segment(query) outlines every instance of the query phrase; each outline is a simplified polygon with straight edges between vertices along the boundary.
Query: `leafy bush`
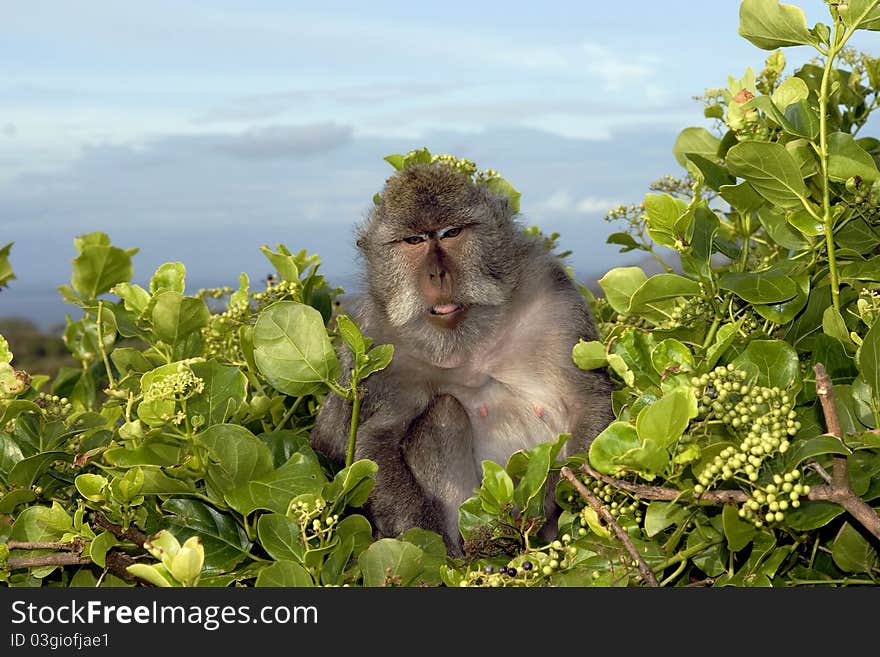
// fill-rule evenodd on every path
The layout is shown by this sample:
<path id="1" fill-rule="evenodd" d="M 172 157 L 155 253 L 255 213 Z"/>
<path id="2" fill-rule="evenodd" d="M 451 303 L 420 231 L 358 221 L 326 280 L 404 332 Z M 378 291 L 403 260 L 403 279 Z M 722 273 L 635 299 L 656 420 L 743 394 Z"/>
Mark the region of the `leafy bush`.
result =
<path id="1" fill-rule="evenodd" d="M 655 256 L 666 272 L 649 277 L 638 267 L 613 268 L 599 282 L 605 296 L 593 300 L 602 340 L 573 345 L 573 360 L 584 369 L 608 367 L 619 384 L 613 398 L 616 418 L 593 442 L 588 453 L 556 461 L 567 436 L 512 456 L 505 466 L 485 461 L 482 486 L 459 508 L 468 559 L 449 559 L 440 536 L 421 529 L 374 542 L 369 521 L 357 511 L 371 494 L 376 464 L 351 458 L 340 471 L 309 446 L 308 435 L 323 396 L 337 393 L 359 404 L 361 380 L 390 363 L 393 347 L 373 344 L 348 317 L 331 313 L 339 291 L 318 275 L 318 256 L 262 247 L 278 274 L 258 293 L 243 274 L 238 289 L 187 291 L 183 263 L 165 263 L 144 288 L 131 283 L 133 249 L 118 248 L 101 232 L 77 237 L 71 284 L 58 289 L 83 315 L 66 326 L 65 342 L 80 366 L 62 369 L 54 380 L 14 370 L 7 341 L 0 339 L 0 579 L 10 586 L 62 585 L 253 586 L 423 585 L 436 586 L 814 585 L 877 584 L 880 465 L 880 140 L 858 134 L 880 102 L 880 60 L 845 48 L 856 29 L 880 30 L 880 0 L 852 0 L 831 5 L 832 26 L 807 27 L 801 10 L 772 0 L 743 0 L 739 33 L 771 54 L 759 75 L 751 71 L 706 96 L 705 116 L 716 120 L 720 137 L 703 128 L 686 128 L 673 145 L 685 178 L 663 177 L 639 206 L 619 207 L 607 217 L 625 227 L 608 241 Z M 477 173 L 472 163 L 445 155 L 443 160 L 518 201 L 519 193 L 494 172 Z M 786 76 L 783 47 L 813 46 L 819 58 Z M 553 528 L 545 527 L 543 493 L 553 485 L 561 512 Z M 386 158 L 396 168 L 432 157 L 426 149 Z M 341 372 L 335 349 L 344 342 L 355 356 L 352 372 Z M 0 287 L 12 277 L 7 246 L 0 250 Z"/>

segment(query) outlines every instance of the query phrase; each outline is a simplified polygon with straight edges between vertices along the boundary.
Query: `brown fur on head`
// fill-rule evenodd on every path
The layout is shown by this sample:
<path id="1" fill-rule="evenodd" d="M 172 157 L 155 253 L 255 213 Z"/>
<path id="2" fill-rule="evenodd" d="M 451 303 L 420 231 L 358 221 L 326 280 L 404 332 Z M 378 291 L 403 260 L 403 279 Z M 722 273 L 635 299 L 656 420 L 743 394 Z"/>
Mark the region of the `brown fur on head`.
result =
<path id="1" fill-rule="evenodd" d="M 372 306 L 379 311 L 382 320 L 435 361 L 458 349 L 465 349 L 497 319 L 518 284 L 523 253 L 531 248 L 533 241 L 523 235 L 520 227 L 514 220 L 506 200 L 445 164 L 412 165 L 388 179 L 380 201 L 358 233 L 358 244 L 366 260 L 367 293 Z"/>

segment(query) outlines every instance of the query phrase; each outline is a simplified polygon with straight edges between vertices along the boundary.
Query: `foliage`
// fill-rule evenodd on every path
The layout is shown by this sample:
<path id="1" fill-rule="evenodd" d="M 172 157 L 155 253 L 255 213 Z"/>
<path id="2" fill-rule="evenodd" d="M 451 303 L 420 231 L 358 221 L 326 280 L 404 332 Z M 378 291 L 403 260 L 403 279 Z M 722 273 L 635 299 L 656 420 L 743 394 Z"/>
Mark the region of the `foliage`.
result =
<path id="1" fill-rule="evenodd" d="M 16 370 L 11 347 L 0 338 L 0 577 L 9 586 L 114 586 L 145 582 L 158 586 L 614 586 L 665 585 L 766 586 L 877 584 L 880 522 L 873 506 L 880 495 L 880 140 L 858 134 L 880 102 L 880 60 L 848 51 L 845 44 L 856 29 L 880 30 L 880 2 L 863 0 L 831 4 L 832 25 L 807 28 L 800 9 L 771 0 L 743 0 L 739 34 L 770 53 L 764 71 L 746 73 L 706 96 L 705 116 L 717 122 L 718 135 L 698 126 L 683 130 L 672 148 L 686 175 L 658 180 L 642 204 L 618 207 L 608 217 L 625 226 L 608 239 L 626 251 L 644 250 L 664 265 L 664 273 L 649 277 L 639 267 L 612 268 L 599 282 L 605 296 L 592 300 L 602 339 L 572 345 L 572 359 L 582 369 L 608 368 L 618 385 L 612 397 L 616 417 L 585 453 L 559 459 L 568 436 L 513 454 L 505 465 L 484 461 L 482 485 L 458 510 L 467 557 L 451 559 L 438 535 L 420 528 L 374 542 L 370 522 L 359 512 L 372 491 L 377 464 L 353 458 L 363 380 L 392 362 L 392 346 L 374 344 L 347 315 L 332 316 L 335 290 L 318 273 L 318 256 L 261 248 L 278 273 L 257 293 L 243 273 L 237 289 L 186 291 L 186 267 L 176 261 L 159 266 L 146 288 L 132 283 L 134 249 L 117 248 L 103 232 L 78 236 L 70 284 L 58 289 L 82 316 L 68 321 L 64 342 L 78 364 L 51 379 Z M 340 471 L 308 445 L 315 414 L 326 394 L 342 395 L 353 404 L 348 460 Z M 487 184 L 503 180 L 491 171 L 479 177 L 474 163 L 422 150 L 386 158 L 395 168 L 439 160 Z M 782 47 L 813 46 L 820 57 L 786 76 Z M 9 279 L 8 246 L 0 250 L 0 286 Z M 550 490 L 559 504 L 549 518 L 544 500 Z M 505 182 L 499 190 L 517 204 L 519 195 Z M 348 368 L 336 354 L 344 345 L 352 357 Z"/>

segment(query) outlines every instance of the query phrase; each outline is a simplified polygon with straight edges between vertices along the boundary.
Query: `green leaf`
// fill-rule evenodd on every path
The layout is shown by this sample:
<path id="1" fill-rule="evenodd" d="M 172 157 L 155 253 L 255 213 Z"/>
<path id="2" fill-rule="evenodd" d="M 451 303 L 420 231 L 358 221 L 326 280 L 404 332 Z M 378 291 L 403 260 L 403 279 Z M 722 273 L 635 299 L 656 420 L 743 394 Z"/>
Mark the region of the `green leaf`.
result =
<path id="1" fill-rule="evenodd" d="M 610 270 L 597 282 L 605 293 L 606 299 L 613 309 L 619 313 L 625 314 L 629 308 L 631 298 L 638 288 L 648 279 L 640 267 L 618 267 Z"/>
<path id="2" fill-rule="evenodd" d="M 776 323 L 781 325 L 790 322 L 806 306 L 809 296 L 810 277 L 805 274 L 798 276 L 794 276 L 793 279 L 798 289 L 798 293 L 793 299 L 774 304 L 761 305 L 759 304 L 754 306 L 755 311 L 762 317 Z"/>
<path id="3" fill-rule="evenodd" d="M 79 253 L 72 261 L 73 272 L 71 282 L 73 288 L 87 299 L 93 299 L 109 290 L 118 283 L 128 282 L 134 274 L 131 257 L 137 250 L 126 250 L 110 245 L 108 237 L 101 232 L 78 237 L 76 242 Z"/>
<path id="4" fill-rule="evenodd" d="M 384 538 L 374 543 L 361 553 L 358 559 L 359 566 L 363 574 L 364 587 L 408 586 L 422 571 L 423 558 L 424 554 L 422 550 L 411 543 L 388 538 Z"/>
<path id="5" fill-rule="evenodd" d="M 834 132 L 828 136 L 828 175 L 830 179 L 839 182 L 845 182 L 849 177 L 860 176 L 865 183 L 870 184 L 880 176 L 875 162 L 869 153 L 856 144 L 851 134 L 843 132 Z"/>
<path id="6" fill-rule="evenodd" d="M 816 113 L 807 100 L 801 99 L 788 106 L 785 110 L 785 117 L 788 122 L 788 126 L 787 130 L 792 134 L 804 137 L 811 140 L 816 140 L 820 132 L 820 120 Z M 800 78 L 788 78 L 792 80 Z"/>
<path id="7" fill-rule="evenodd" d="M 89 547 L 88 554 L 95 563 L 101 568 L 106 568 L 106 553 L 112 548 L 119 544 L 115 536 L 110 531 L 104 531 L 95 537 L 91 542 Z"/>
<path id="8" fill-rule="evenodd" d="M 578 343 L 572 348 L 572 357 L 573 361 L 577 367 L 583 370 L 591 370 L 603 367 L 607 364 L 606 352 L 604 344 L 598 341 L 586 341 L 579 339 Z"/>
<path id="9" fill-rule="evenodd" d="M 162 527 L 170 530 L 181 544 L 193 536 L 199 536 L 205 551 L 205 571 L 209 574 L 232 569 L 245 558 L 250 547 L 250 543 L 244 530 L 231 516 L 223 513 L 197 500 L 182 498 L 171 498 L 162 505 L 162 510 L 168 514 L 163 518 Z"/>
<path id="10" fill-rule="evenodd" d="M 127 347 L 117 347 L 110 355 L 110 359 L 122 377 L 130 373 L 145 373 L 153 369 L 153 365 L 148 361 L 141 351 Z"/>
<path id="11" fill-rule="evenodd" d="M 153 565 L 141 563 L 136 563 L 125 567 L 128 573 L 149 583 L 156 587 L 163 588 L 169 588 L 175 586 L 172 582 L 173 578 L 167 570 L 162 564 L 157 564 Z"/>
<path id="12" fill-rule="evenodd" d="M 136 447 L 110 446 L 104 453 L 104 458 L 109 464 L 124 468 L 142 465 L 164 467 L 177 465 L 180 461 L 182 449 L 177 441 L 169 441 L 168 437 L 160 435 L 152 435 L 144 438 L 140 445 Z"/>
<path id="13" fill-rule="evenodd" d="M 292 561 L 276 561 L 276 562 L 260 570 L 255 582 L 255 587 L 313 587 L 315 584 L 310 574 L 300 565 Z"/>
<path id="14" fill-rule="evenodd" d="M 339 585 L 343 583 L 344 573 L 352 557 L 357 557 L 372 541 L 372 528 L 364 516 L 356 515 L 345 516 L 336 527 L 336 535 L 340 541 L 326 558 L 321 571 L 321 583 L 325 585 Z"/>
<path id="15" fill-rule="evenodd" d="M 480 497 L 474 495 L 459 506 L 459 529 L 462 536 L 466 539 L 475 532 L 490 526 L 497 521 L 497 514 L 493 514 L 486 512 L 483 508 Z"/>
<path id="16" fill-rule="evenodd" d="M 709 188 L 715 191 L 719 191 L 722 186 L 735 184 L 737 180 L 727 170 L 727 169 L 707 158 L 695 153 L 687 153 L 687 158 L 701 173 L 706 184 Z"/>
<path id="17" fill-rule="evenodd" d="M 15 489 L 0 497 L 0 513 L 12 515 L 16 507 L 22 504 L 28 504 L 37 498 L 36 493 L 30 489 Z"/>
<path id="18" fill-rule="evenodd" d="M 27 488 L 33 485 L 36 481 L 49 467 L 53 463 L 57 461 L 73 462 L 73 455 L 63 451 L 46 451 L 26 458 L 16 463 L 8 474 L 7 481 L 8 486 Z"/>
<path id="19" fill-rule="evenodd" d="M 284 465 L 259 479 L 247 483 L 223 495 L 231 507 L 243 515 L 247 515 L 258 509 L 263 509 L 283 514 L 287 512 L 290 501 L 298 495 L 308 493 L 319 495 L 326 481 L 320 465 L 313 456 L 297 453 Z"/>
<path id="20" fill-rule="evenodd" d="M 266 244 L 259 248 L 275 268 L 283 280 L 288 282 L 299 281 L 300 272 L 296 262 L 296 258 L 282 245 L 277 245 L 278 253 L 273 252 Z"/>
<path id="21" fill-rule="evenodd" d="M 328 336 L 320 312 L 310 306 L 288 301 L 282 301 L 271 305 L 260 314 L 254 329 L 254 356 L 257 367 L 275 388 L 289 395 L 296 396 L 320 393 L 337 378 L 339 367 L 338 359 Z"/>
<path id="22" fill-rule="evenodd" d="M 143 484 L 140 491 L 143 496 L 156 495 L 168 496 L 175 495 L 190 495 L 196 492 L 195 485 L 192 480 L 175 478 L 166 475 L 159 467 L 146 465 L 139 467 L 143 474 Z"/>
<path id="23" fill-rule="evenodd" d="M 167 344 L 175 345 L 183 341 L 191 334 L 208 324 L 210 317 L 210 313 L 203 300 L 193 297 L 184 297 L 178 291 L 166 290 L 155 295 L 152 316 L 153 328 L 157 337 Z"/>
<path id="24" fill-rule="evenodd" d="M 141 315 L 147 307 L 150 301 L 150 294 L 143 288 L 139 285 L 124 282 L 115 284 L 111 291 L 122 299 L 124 303 L 124 308 L 137 314 Z"/>
<path id="25" fill-rule="evenodd" d="M 8 281 L 16 279 L 8 259 L 13 243 L 11 242 L 0 248 L 0 288 L 8 287 Z"/>
<path id="26" fill-rule="evenodd" d="M 375 484 L 375 475 L 378 470 L 378 466 L 373 460 L 361 459 L 336 473 L 333 481 L 324 486 L 322 497 L 329 502 L 333 503 L 340 509 L 346 506 L 359 507 L 365 503 Z"/>
<path id="27" fill-rule="evenodd" d="M 832 557 L 835 564 L 842 570 L 847 572 L 873 573 L 880 565 L 880 560 L 875 549 L 859 532 L 846 521 L 839 531 L 832 545 Z"/>
<path id="28" fill-rule="evenodd" d="M 483 473 L 482 484 L 479 490 L 479 496 L 484 510 L 489 513 L 499 514 L 503 507 L 510 505 L 513 501 L 514 485 L 512 479 L 501 466 L 490 461 L 482 461 Z"/>
<path id="29" fill-rule="evenodd" d="M 735 366 L 748 372 L 752 376 L 756 376 L 758 384 L 768 387 L 777 387 L 792 394 L 800 390 L 800 378 L 799 359 L 797 353 L 792 346 L 785 342 L 778 340 L 752 340 L 747 347 L 733 362 Z"/>
<path id="30" fill-rule="evenodd" d="M 681 370 L 688 371 L 692 369 L 694 365 L 693 353 L 681 342 L 671 337 L 660 342 L 651 352 L 651 362 L 655 370 L 658 374 L 662 375 L 668 371 L 677 371 Z"/>
<path id="31" fill-rule="evenodd" d="M 645 534 L 649 537 L 655 536 L 668 527 L 681 524 L 689 517 L 689 511 L 684 506 L 671 502 L 651 501 L 648 506 L 645 512 L 644 523 Z"/>
<path id="32" fill-rule="evenodd" d="M 187 413 L 191 418 L 195 415 L 201 415 L 204 419 L 204 426 L 222 423 L 228 420 L 245 400 L 247 388 L 247 379 L 244 373 L 236 367 L 222 365 L 213 360 L 200 363 L 192 363 L 191 368 L 195 376 L 204 380 L 204 387 L 203 391 L 192 396 L 187 402 Z"/>
<path id="33" fill-rule="evenodd" d="M 688 127 L 680 132 L 673 146 L 673 153 L 679 166 L 686 167 L 688 157 L 692 154 L 709 161 L 717 163 L 720 140 L 703 127 Z"/>
<path id="34" fill-rule="evenodd" d="M 266 445 L 243 426 L 228 424 L 215 424 L 195 436 L 196 443 L 206 448 L 210 455 L 208 467 L 208 474 L 211 480 L 224 494 L 246 484 L 251 481 L 259 479 L 273 471 L 273 460 L 270 450 Z"/>
<path id="35" fill-rule="evenodd" d="M 100 503 L 104 502 L 106 499 L 105 489 L 109 482 L 105 476 L 90 473 L 86 473 L 77 476 L 75 480 L 75 486 L 78 492 L 86 499 L 93 502 Z"/>
<path id="36" fill-rule="evenodd" d="M 870 0 L 849 0 L 848 5 L 848 11 L 839 12 L 844 22 L 849 27 L 856 27 L 856 29 L 862 29 L 874 31 L 880 31 L 880 7 Z"/>
<path id="37" fill-rule="evenodd" d="M 809 247 L 809 243 L 800 232 L 794 229 L 787 221 L 784 213 L 770 206 L 765 206 L 758 210 L 758 218 L 767 233 L 773 241 L 787 249 L 791 249 L 797 251 L 803 250 Z"/>
<path id="38" fill-rule="evenodd" d="M 800 45 L 815 45 L 818 39 L 807 30 L 805 13 L 799 7 L 782 4 L 775 0 L 743 0 L 739 12 L 740 21 L 738 33 L 758 47 L 765 50 L 772 50 L 782 47 Z"/>
<path id="39" fill-rule="evenodd" d="M 171 290 L 177 292 L 182 295 L 185 290 L 186 269 L 182 262 L 170 262 L 162 265 L 155 271 L 149 282 L 149 290 L 151 295 L 155 295 L 159 292 L 165 290 Z"/>
<path id="40" fill-rule="evenodd" d="M 357 324 L 347 315 L 342 314 L 337 317 L 337 324 L 339 333 L 342 338 L 344 343 L 349 346 L 355 358 L 360 355 L 364 355 L 368 347 L 366 340 Z"/>
<path id="41" fill-rule="evenodd" d="M 784 208 L 801 206 L 801 198 L 805 196 L 806 190 L 799 166 L 783 145 L 773 142 L 743 141 L 729 149 L 727 156 L 727 163 L 731 173 L 746 180 L 759 194 L 772 203 Z"/>
<path id="42" fill-rule="evenodd" d="M 823 314 L 822 324 L 824 333 L 830 337 L 834 338 L 847 345 L 851 345 L 851 341 L 849 335 L 849 331 L 846 326 L 844 319 L 840 312 L 831 305 Z"/>
<path id="43" fill-rule="evenodd" d="M 816 237 L 825 233 L 825 227 L 823 223 L 812 214 L 804 208 L 798 208 L 786 214 L 786 218 L 789 223 L 804 235 Z"/>
<path id="44" fill-rule="evenodd" d="M 719 188 L 719 192 L 722 198 L 735 209 L 741 212 L 748 213 L 757 209 L 766 203 L 764 199 L 755 189 L 752 185 L 745 181 L 735 185 L 723 185 Z"/>
<path id="45" fill-rule="evenodd" d="M 416 546 L 423 551 L 422 562 L 422 570 L 418 576 L 417 583 L 428 586 L 439 586 L 442 581 L 440 569 L 446 563 L 447 557 L 446 548 L 442 537 L 438 533 L 418 528 L 412 528 L 401 535 L 400 539 Z"/>
<path id="46" fill-rule="evenodd" d="M 676 223 L 685 211 L 686 207 L 683 201 L 678 200 L 667 194 L 649 194 L 645 194 L 645 223 L 648 233 L 654 241 L 663 246 L 674 247 L 677 236 Z"/>
<path id="47" fill-rule="evenodd" d="M 606 239 L 606 243 L 620 245 L 623 247 L 618 251 L 621 253 L 625 253 L 637 249 L 642 249 L 642 247 L 632 236 L 627 233 L 621 232 L 610 234 Z"/>
<path id="48" fill-rule="evenodd" d="M 799 293 L 796 283 L 785 273 L 771 274 L 764 272 L 725 272 L 718 277 L 718 285 L 723 289 L 731 291 L 747 302 L 760 304 L 777 303 L 791 299 Z"/>
<path id="49" fill-rule="evenodd" d="M 616 459 L 631 450 L 639 448 L 641 444 L 636 428 L 628 422 L 616 421 L 610 424 L 594 439 L 589 448 L 589 461 L 592 467 L 601 473 L 611 475 L 619 474 L 623 469 Z"/>
<path id="50" fill-rule="evenodd" d="M 361 381 L 375 372 L 385 369 L 391 362 L 393 357 L 394 349 L 393 344 L 383 344 L 373 347 L 366 355 L 366 363 L 358 370 Z"/>
<path id="51" fill-rule="evenodd" d="M 808 87 L 802 79 L 795 77 L 788 77 L 781 82 L 772 92 L 771 99 L 774 105 L 778 108 L 784 110 L 794 103 L 799 101 L 808 99 L 810 92 Z"/>
<path id="52" fill-rule="evenodd" d="M 796 531 L 811 531 L 827 525 L 832 520 L 844 512 L 844 508 L 835 503 L 827 501 L 802 501 L 800 507 L 786 511 L 785 520 L 787 526 Z"/>
<path id="53" fill-rule="evenodd" d="M 737 326 L 734 324 L 722 324 L 716 333 L 715 340 L 711 346 L 706 350 L 705 363 L 702 370 L 707 371 L 714 367 L 720 357 L 729 349 L 737 335 Z"/>
<path id="54" fill-rule="evenodd" d="M 636 289 L 629 301 L 628 314 L 638 314 L 655 307 L 657 302 L 683 296 L 695 296 L 701 294 L 700 284 L 695 281 L 672 273 L 656 274 L 648 279 Z"/>
<path id="55" fill-rule="evenodd" d="M 739 518 L 737 507 L 732 504 L 725 504 L 722 510 L 722 523 L 727 545 L 731 552 L 737 552 L 741 550 L 751 543 L 758 531 L 753 524 L 746 522 Z"/>
<path id="56" fill-rule="evenodd" d="M 560 434 L 556 441 L 541 443 L 527 452 L 528 458 L 526 469 L 514 491 L 513 498 L 521 513 L 527 516 L 543 517 L 544 511 L 544 491 L 550 470 L 564 445 L 570 438 L 570 434 Z"/>
<path id="57" fill-rule="evenodd" d="M 403 169 L 405 165 L 405 160 L 404 155 L 400 154 L 391 154 L 384 157 L 383 159 L 390 164 L 397 172 Z"/>
<path id="58" fill-rule="evenodd" d="M 880 398 L 880 320 L 879 318 L 865 336 L 857 354 L 859 370 L 863 378 L 873 391 L 875 398 Z"/>
<path id="59" fill-rule="evenodd" d="M 51 507 L 43 506 L 32 506 L 25 509 L 19 514 L 12 526 L 10 537 L 13 540 L 35 542 L 53 542 L 61 540 L 65 533 L 73 532 L 73 522 L 71 517 L 65 509 L 57 502 L 53 502 Z"/>
<path id="60" fill-rule="evenodd" d="M 687 427 L 691 418 L 695 417 L 697 413 L 697 406 L 693 391 L 689 388 L 677 388 L 649 406 L 643 408 L 637 417 L 636 428 L 639 438 L 644 441 L 650 439 L 662 448 L 670 447 L 680 438 Z"/>
<path id="61" fill-rule="evenodd" d="M 260 516 L 257 526 L 257 531 L 260 544 L 272 558 L 278 561 L 294 561 L 302 563 L 304 559 L 304 548 L 300 540 L 300 529 L 298 523 L 282 514 L 278 513 L 268 513 Z"/>

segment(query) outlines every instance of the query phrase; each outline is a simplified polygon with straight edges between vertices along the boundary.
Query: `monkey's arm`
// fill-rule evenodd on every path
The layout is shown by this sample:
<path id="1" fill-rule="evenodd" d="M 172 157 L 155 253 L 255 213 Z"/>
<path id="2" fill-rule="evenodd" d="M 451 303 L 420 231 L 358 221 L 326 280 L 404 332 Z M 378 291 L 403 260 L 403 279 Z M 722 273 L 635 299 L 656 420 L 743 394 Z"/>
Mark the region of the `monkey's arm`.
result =
<path id="1" fill-rule="evenodd" d="M 409 424 L 403 415 L 380 409 L 360 425 L 357 433 L 356 458 L 366 458 L 375 461 L 378 465 L 376 484 L 367 503 L 367 510 L 372 520 L 376 535 L 393 537 L 413 527 L 418 527 L 443 532 L 442 510 L 437 502 L 426 494 L 406 460 L 404 450 Z"/>

